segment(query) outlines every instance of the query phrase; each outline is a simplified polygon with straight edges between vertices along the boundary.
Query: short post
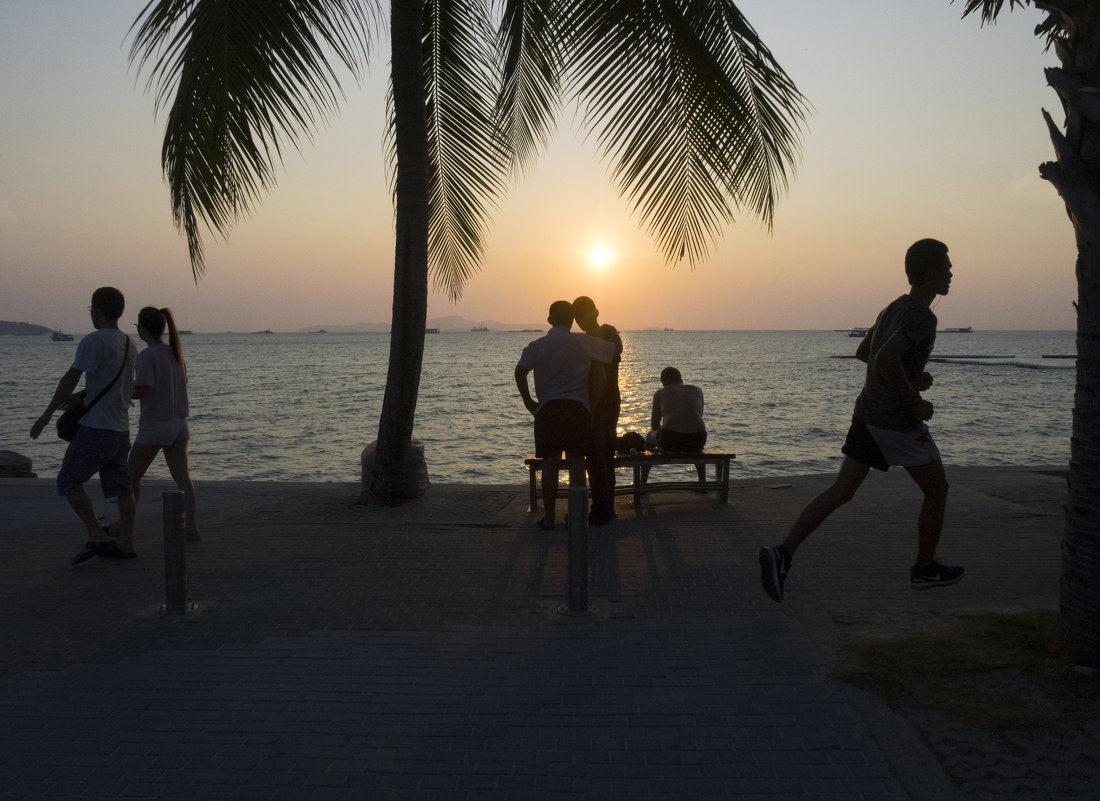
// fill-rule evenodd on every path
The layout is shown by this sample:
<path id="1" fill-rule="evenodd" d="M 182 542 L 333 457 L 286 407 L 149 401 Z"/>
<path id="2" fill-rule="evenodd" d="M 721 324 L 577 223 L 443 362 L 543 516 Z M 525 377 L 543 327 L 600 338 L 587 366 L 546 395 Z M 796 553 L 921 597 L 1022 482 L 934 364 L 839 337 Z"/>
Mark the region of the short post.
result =
<path id="1" fill-rule="evenodd" d="M 162 492 L 163 525 L 164 529 L 163 541 L 164 547 L 166 594 L 166 613 L 171 614 L 184 614 L 187 610 L 183 493 L 177 492 Z"/>
<path id="2" fill-rule="evenodd" d="M 568 492 L 568 548 L 567 555 L 568 605 L 558 607 L 559 613 L 577 616 L 594 614 L 598 609 L 589 605 L 588 589 L 589 571 L 588 536 L 588 495 L 583 466 L 578 470 L 570 470 L 570 484 Z"/>

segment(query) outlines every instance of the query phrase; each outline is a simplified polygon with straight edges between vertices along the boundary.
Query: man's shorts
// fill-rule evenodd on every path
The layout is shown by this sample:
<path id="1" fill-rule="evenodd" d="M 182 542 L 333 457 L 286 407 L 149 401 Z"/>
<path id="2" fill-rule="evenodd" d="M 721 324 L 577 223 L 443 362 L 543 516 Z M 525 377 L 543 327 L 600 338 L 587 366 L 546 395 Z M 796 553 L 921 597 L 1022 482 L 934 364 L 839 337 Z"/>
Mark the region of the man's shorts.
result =
<path id="1" fill-rule="evenodd" d="M 655 437 L 656 446 L 662 450 L 692 452 L 702 450 L 706 443 L 707 435 L 706 430 L 687 434 L 661 428 L 658 431 Z"/>
<path id="2" fill-rule="evenodd" d="M 924 465 L 941 458 L 937 447 L 930 435 L 928 427 L 922 423 L 916 428 L 904 431 L 896 431 L 866 424 L 854 417 L 841 452 L 857 461 L 878 470 L 885 471 L 891 466 L 910 467 Z"/>
<path id="3" fill-rule="evenodd" d="M 163 447 L 171 446 L 180 443 L 186 443 L 189 439 L 189 430 L 186 419 L 179 418 L 166 421 L 148 421 L 140 423 L 138 432 L 134 441 L 134 445 L 147 445 Z"/>
<path id="4" fill-rule="evenodd" d="M 534 419 L 535 453 L 538 458 L 557 458 L 563 450 L 568 454 L 582 456 L 586 450 L 591 428 L 591 416 L 587 408 L 580 402 L 569 400 L 554 400 L 543 404 L 538 410 Z"/>
<path id="5" fill-rule="evenodd" d="M 81 487 L 95 474 L 99 473 L 103 496 L 108 498 L 126 495 L 132 491 L 131 482 L 127 464 L 127 458 L 130 448 L 129 432 L 94 428 L 81 425 L 76 435 L 67 447 L 57 479 L 58 493 L 64 496 Z"/>

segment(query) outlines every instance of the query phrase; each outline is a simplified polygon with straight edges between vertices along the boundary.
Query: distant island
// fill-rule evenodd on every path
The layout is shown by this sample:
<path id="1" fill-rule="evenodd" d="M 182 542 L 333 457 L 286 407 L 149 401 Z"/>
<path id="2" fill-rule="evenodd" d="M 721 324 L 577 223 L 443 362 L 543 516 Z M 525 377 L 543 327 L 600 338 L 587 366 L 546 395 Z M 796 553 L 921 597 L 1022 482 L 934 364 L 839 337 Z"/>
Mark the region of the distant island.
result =
<path id="1" fill-rule="evenodd" d="M 54 329 L 44 326 L 23 322 L 16 322 L 0 320 L 0 335 L 32 336 L 52 333 Z"/>

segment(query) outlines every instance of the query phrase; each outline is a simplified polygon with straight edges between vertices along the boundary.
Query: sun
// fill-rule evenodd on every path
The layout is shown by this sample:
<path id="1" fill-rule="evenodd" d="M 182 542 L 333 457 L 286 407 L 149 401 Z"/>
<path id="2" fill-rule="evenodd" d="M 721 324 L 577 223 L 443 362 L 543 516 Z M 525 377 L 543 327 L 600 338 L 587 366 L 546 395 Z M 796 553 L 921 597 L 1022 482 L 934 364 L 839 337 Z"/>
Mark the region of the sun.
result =
<path id="1" fill-rule="evenodd" d="M 607 265 L 611 258 L 610 252 L 604 246 L 598 246 L 591 251 L 589 257 L 591 262 L 596 268 L 601 269 Z"/>

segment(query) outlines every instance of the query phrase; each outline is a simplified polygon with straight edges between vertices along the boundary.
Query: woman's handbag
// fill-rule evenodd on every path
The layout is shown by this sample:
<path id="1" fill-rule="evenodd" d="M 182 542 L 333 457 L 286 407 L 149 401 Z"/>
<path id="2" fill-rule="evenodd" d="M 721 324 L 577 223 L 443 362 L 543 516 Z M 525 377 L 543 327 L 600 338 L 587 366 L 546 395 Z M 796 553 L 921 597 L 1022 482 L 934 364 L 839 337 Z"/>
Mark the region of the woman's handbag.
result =
<path id="1" fill-rule="evenodd" d="M 114 385 L 125 369 L 130 341 L 127 336 L 123 360 L 118 372 L 109 385 L 102 390 L 90 404 L 85 405 L 83 401 L 83 392 L 77 399 L 73 400 L 58 419 L 56 423 L 57 433 L 62 440 L 71 441 L 78 433 L 81 419 Z"/>

